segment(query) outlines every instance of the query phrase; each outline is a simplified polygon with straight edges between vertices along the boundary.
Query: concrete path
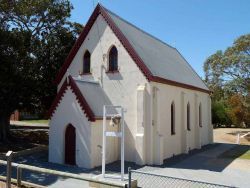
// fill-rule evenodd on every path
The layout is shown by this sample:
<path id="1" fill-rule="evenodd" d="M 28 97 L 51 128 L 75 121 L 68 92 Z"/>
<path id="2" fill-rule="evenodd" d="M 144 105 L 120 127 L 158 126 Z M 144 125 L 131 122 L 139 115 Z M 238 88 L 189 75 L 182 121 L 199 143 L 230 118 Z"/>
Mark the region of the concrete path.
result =
<path id="1" fill-rule="evenodd" d="M 188 155 L 184 155 L 170 159 L 165 161 L 164 165 L 158 166 L 140 166 L 127 162 L 125 165 L 125 170 L 129 167 L 142 171 L 159 174 L 166 176 L 195 180 L 196 181 L 202 181 L 212 183 L 245 188 L 250 188 L 250 160 L 236 159 L 237 160 L 220 158 L 219 155 L 235 146 L 232 144 L 215 144 L 206 147 L 200 150 L 195 151 Z M 60 165 L 47 162 L 47 153 L 39 153 L 33 155 L 17 158 L 15 162 L 28 164 L 40 167 L 78 174 L 88 177 L 98 177 L 101 173 L 101 167 L 89 170 L 82 168 Z M 83 181 L 62 178 L 55 176 L 24 171 L 23 174 L 23 180 L 50 187 L 88 187 L 88 183 Z M 119 175 L 120 167 L 120 161 L 107 165 L 106 169 L 108 174 Z M 0 167 L 0 175 L 5 175 L 5 167 Z M 15 170 L 12 175 L 15 177 Z"/>
<path id="2" fill-rule="evenodd" d="M 212 149 L 194 155 L 176 164 L 169 167 L 144 167 L 139 170 L 148 171 L 152 173 L 160 174 L 173 177 L 188 179 L 197 181 L 201 181 L 218 184 L 237 187 L 243 187 L 247 188 L 250 187 L 250 160 L 246 160 L 238 159 L 234 160 L 230 159 L 218 158 L 219 155 L 225 151 L 234 147 L 234 145 L 228 144 L 221 144 L 216 147 Z M 245 169 L 240 167 L 242 164 L 243 163 L 246 168 Z"/>

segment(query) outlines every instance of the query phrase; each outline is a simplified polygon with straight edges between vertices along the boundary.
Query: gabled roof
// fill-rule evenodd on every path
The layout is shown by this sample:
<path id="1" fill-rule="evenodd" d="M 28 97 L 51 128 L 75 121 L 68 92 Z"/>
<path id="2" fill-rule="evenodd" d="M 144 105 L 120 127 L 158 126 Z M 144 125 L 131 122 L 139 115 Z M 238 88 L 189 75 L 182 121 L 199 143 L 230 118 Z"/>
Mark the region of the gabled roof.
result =
<path id="1" fill-rule="evenodd" d="M 210 92 L 208 88 L 197 74 L 178 51 L 174 48 L 145 32 L 141 30 L 135 26 L 129 23 L 110 11 L 98 4 L 87 23 L 85 27 L 72 49 L 64 64 L 60 70 L 55 81 L 58 84 L 63 77 L 76 54 L 98 16 L 98 15 L 102 15 L 104 19 L 113 31 L 124 47 L 130 55 L 141 71 L 149 81 L 152 81 L 181 87 L 200 91 L 208 93 Z"/>
<path id="2" fill-rule="evenodd" d="M 68 81 L 67 79 L 65 80 L 56 97 L 52 104 L 52 105 L 48 112 L 48 118 L 51 118 L 55 112 L 63 97 L 67 90 L 68 89 L 70 88 L 75 95 L 77 99 L 77 100 L 81 107 L 83 112 L 86 116 L 88 120 L 93 122 L 98 119 L 102 119 L 103 117 L 103 106 L 106 105 L 112 105 L 111 101 L 109 99 L 104 91 L 98 82 L 89 81 L 85 80 L 79 80 L 70 76 L 68 76 Z M 112 113 L 117 113 L 115 112 L 117 111 L 113 110 L 109 112 Z"/>
<path id="3" fill-rule="evenodd" d="M 95 115 L 89 105 L 87 101 L 78 87 L 76 83 L 72 77 L 70 76 L 67 77 L 69 78 L 65 80 L 57 95 L 50 108 L 48 112 L 48 118 L 51 118 L 54 113 L 56 110 L 68 88 L 70 88 L 75 95 L 77 99 L 77 100 L 80 105 L 82 109 L 83 113 L 85 113 L 89 121 L 95 121 Z"/>
<path id="4" fill-rule="evenodd" d="M 89 81 L 85 80 L 77 80 L 76 78 L 75 82 L 77 85 L 77 86 L 83 95 L 86 101 L 88 101 L 89 106 L 93 112 L 95 116 L 96 119 L 102 119 L 103 117 L 103 106 L 106 105 L 112 105 L 112 104 L 105 92 L 98 82 Z M 115 113 L 114 111 L 113 113 Z"/>

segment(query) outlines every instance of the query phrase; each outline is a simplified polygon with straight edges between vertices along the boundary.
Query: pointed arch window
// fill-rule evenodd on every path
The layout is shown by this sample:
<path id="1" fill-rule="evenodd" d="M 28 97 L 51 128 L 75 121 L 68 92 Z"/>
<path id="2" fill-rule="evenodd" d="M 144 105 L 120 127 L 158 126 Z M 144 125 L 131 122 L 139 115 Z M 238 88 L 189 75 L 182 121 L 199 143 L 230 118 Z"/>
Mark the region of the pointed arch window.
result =
<path id="1" fill-rule="evenodd" d="M 200 102 L 199 107 L 199 126 L 202 127 L 202 104 Z"/>
<path id="2" fill-rule="evenodd" d="M 83 74 L 89 74 L 90 72 L 90 59 L 91 55 L 89 51 L 87 50 L 84 55 L 83 62 Z"/>
<path id="3" fill-rule="evenodd" d="M 109 72 L 113 72 L 118 71 L 118 52 L 116 47 L 114 46 L 113 45 L 109 52 L 109 56 L 107 57 L 109 57 L 108 70 Z"/>
<path id="4" fill-rule="evenodd" d="M 190 131 L 191 130 L 190 125 L 190 105 L 188 101 L 187 108 L 187 130 Z"/>
<path id="5" fill-rule="evenodd" d="M 171 135 L 175 135 L 175 105 L 173 101 L 171 104 Z"/>

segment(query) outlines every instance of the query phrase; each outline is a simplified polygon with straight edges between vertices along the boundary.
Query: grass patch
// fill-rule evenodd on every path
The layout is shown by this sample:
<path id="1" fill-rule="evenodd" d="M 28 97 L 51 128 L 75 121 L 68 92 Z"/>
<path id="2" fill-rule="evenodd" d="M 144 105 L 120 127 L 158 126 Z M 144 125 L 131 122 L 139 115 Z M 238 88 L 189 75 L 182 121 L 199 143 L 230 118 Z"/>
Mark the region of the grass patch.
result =
<path id="1" fill-rule="evenodd" d="M 30 123 L 34 123 L 47 124 L 49 123 L 49 120 L 39 119 L 41 120 L 20 120 L 23 122 Z"/>
<path id="2" fill-rule="evenodd" d="M 234 159 L 238 158 L 242 159 L 246 159 L 250 160 L 250 146 L 248 145 L 238 145 L 236 146 L 231 149 L 226 151 L 220 155 L 219 154 L 219 158 L 229 158 Z"/>

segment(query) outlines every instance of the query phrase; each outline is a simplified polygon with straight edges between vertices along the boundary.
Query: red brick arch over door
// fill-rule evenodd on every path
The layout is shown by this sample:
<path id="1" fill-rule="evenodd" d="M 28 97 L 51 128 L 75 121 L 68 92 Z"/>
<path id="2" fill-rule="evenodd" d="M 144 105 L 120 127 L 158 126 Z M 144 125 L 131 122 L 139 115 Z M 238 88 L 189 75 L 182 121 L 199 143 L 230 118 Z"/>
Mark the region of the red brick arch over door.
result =
<path id="1" fill-rule="evenodd" d="M 74 165 L 76 164 L 76 159 L 75 161 L 76 155 L 76 136 L 75 127 L 73 125 L 69 124 L 66 128 L 65 135 L 65 164 Z"/>

